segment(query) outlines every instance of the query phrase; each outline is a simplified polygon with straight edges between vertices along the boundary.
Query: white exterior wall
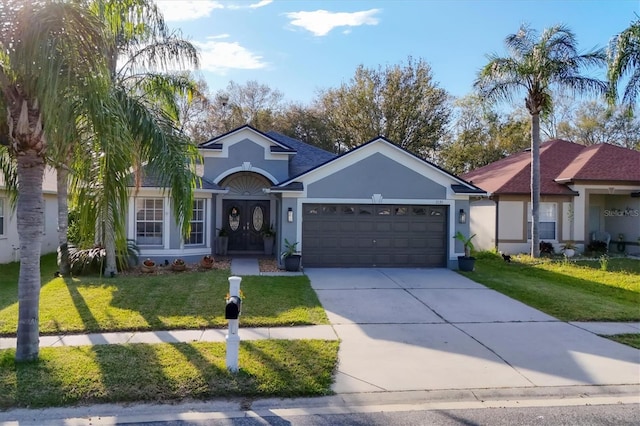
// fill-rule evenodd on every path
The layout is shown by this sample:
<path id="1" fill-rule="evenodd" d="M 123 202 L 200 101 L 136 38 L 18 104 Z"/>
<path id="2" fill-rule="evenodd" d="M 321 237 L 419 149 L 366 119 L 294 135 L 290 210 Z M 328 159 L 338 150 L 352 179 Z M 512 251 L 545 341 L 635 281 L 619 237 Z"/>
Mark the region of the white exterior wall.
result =
<path id="1" fill-rule="evenodd" d="M 0 236 L 0 264 L 8 263 L 20 260 L 20 247 L 17 229 L 17 225 L 16 212 L 10 210 L 9 200 L 5 192 L 0 190 L 0 196 L 3 200 L 4 210 L 4 234 Z M 57 251 L 58 240 L 57 231 L 57 199 L 55 194 L 44 194 L 44 209 L 45 213 L 43 239 L 40 253 L 45 254 Z"/>
<path id="2" fill-rule="evenodd" d="M 44 222 L 43 239 L 40 253 L 45 254 L 57 251 L 58 242 L 57 227 L 57 191 L 56 174 L 55 169 L 48 167 L 44 171 L 43 183 L 44 203 Z M 3 201 L 4 215 L 4 234 L 0 236 L 0 263 L 8 263 L 20 260 L 20 248 L 17 230 L 17 223 L 16 212 L 11 210 L 9 203 L 9 199 L 6 193 L 3 189 L 4 182 L 0 178 L 0 197 Z"/>
<path id="3" fill-rule="evenodd" d="M 496 210 L 496 204 L 493 200 L 485 199 L 470 203 L 470 235 L 477 234 L 473 240 L 474 247 L 478 250 L 492 250 L 496 244 L 495 238 Z"/>

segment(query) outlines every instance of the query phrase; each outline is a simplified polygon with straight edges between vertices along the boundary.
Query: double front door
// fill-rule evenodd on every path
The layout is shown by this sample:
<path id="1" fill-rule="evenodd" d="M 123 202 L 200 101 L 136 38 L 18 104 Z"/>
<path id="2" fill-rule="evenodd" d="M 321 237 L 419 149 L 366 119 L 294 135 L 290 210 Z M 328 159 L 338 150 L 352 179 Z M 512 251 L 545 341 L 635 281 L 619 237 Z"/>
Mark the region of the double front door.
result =
<path id="1" fill-rule="evenodd" d="M 264 246 L 261 231 L 270 224 L 269 210 L 270 202 L 267 200 L 223 200 L 223 226 L 228 232 L 229 236 L 228 249 L 232 251 L 262 251 Z"/>

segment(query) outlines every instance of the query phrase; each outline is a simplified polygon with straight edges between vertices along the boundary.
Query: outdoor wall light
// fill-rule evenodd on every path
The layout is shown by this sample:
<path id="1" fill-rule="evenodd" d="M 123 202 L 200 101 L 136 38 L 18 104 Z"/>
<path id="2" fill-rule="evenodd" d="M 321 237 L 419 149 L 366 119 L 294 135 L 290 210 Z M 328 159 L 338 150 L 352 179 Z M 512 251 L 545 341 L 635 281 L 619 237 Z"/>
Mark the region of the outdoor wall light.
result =
<path id="1" fill-rule="evenodd" d="M 287 211 L 287 221 L 290 223 L 292 223 L 294 219 L 293 211 L 291 207 L 289 207 Z"/>
<path id="2" fill-rule="evenodd" d="M 467 220 L 466 214 L 464 210 L 465 209 L 460 209 L 459 212 L 459 217 L 458 217 L 460 225 L 461 224 L 465 224 Z"/>

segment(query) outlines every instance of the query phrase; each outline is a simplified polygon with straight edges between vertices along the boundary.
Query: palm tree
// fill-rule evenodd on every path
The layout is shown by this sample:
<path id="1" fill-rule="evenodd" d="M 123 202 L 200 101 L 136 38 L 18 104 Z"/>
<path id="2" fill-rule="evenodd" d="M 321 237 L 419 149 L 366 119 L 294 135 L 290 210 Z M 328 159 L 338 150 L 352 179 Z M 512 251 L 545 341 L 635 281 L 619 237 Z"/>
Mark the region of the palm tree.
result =
<path id="1" fill-rule="evenodd" d="M 1 0 L 0 8 L 3 23 L 0 27 L 0 102 L 4 108 L 8 133 L 7 153 L 16 166 L 17 190 L 16 214 L 21 256 L 18 295 L 19 304 L 16 361 L 30 361 L 39 358 L 39 322 L 40 256 L 44 221 L 42 183 L 47 151 L 59 148 L 51 140 L 66 140 L 66 120 L 87 103 L 77 101 L 84 98 L 90 103 L 98 103 L 100 99 L 107 99 L 104 81 L 107 76 L 104 52 L 107 48 L 102 23 L 77 3 L 53 1 Z"/>
<path id="2" fill-rule="evenodd" d="M 621 78 L 627 75 L 629 76 L 629 80 L 623 94 L 622 101 L 631 111 L 635 108 L 637 96 L 640 91 L 640 19 L 638 19 L 622 32 L 613 38 L 609 46 L 608 55 L 608 78 L 610 83 L 608 97 L 611 104 L 615 103 L 617 99 L 617 86 Z"/>
<path id="3" fill-rule="evenodd" d="M 161 14 L 153 2 L 148 0 L 94 0 L 91 5 L 92 11 L 106 24 L 112 43 L 107 59 L 112 82 L 112 96 L 119 104 L 126 131 L 112 140 L 95 135 L 89 137 L 92 143 L 85 146 L 86 150 L 78 152 L 78 169 L 72 181 L 76 202 L 80 207 L 81 223 L 95 228 L 97 242 L 105 246 L 107 257 L 105 271 L 106 276 L 117 274 L 116 251 L 126 252 L 125 220 L 131 171 L 140 176 L 143 170 L 157 177 L 161 184 L 170 187 L 175 215 L 184 232 L 188 232 L 192 205 L 195 178 L 193 165 L 198 155 L 197 149 L 177 127 L 178 115 L 177 96 L 191 96 L 197 85 L 184 74 L 170 74 L 163 72 L 171 66 L 198 65 L 197 52 L 193 46 L 168 30 Z M 95 151 L 109 155 L 95 156 Z"/>
<path id="4" fill-rule="evenodd" d="M 539 221 L 540 175 L 539 149 L 540 145 L 540 114 L 551 111 L 552 103 L 552 89 L 557 88 L 567 88 L 578 93 L 591 92 L 605 94 L 607 87 L 606 83 L 597 79 L 579 75 L 583 67 L 598 66 L 604 63 L 605 55 L 601 49 L 582 54 L 578 53 L 575 35 L 567 27 L 560 25 L 554 26 L 543 31 L 538 39 L 537 32 L 523 25 L 516 34 L 510 35 L 504 40 L 510 56 L 502 57 L 493 54 L 488 56 L 489 61 L 480 71 L 473 87 L 478 88 L 482 97 L 490 101 L 505 100 L 510 101 L 515 94 L 525 93 L 525 105 L 531 116 L 531 206 L 532 210 L 531 253 L 533 257 L 539 257 Z"/>

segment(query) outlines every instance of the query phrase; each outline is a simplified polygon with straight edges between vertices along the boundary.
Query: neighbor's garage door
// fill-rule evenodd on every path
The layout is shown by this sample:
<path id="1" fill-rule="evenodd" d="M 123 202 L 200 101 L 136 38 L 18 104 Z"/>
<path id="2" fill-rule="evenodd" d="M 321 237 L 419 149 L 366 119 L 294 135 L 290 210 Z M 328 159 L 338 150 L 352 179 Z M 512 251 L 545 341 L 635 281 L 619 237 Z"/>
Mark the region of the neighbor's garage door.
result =
<path id="1" fill-rule="evenodd" d="M 304 204 L 303 209 L 303 224 L 302 237 L 303 263 L 307 267 L 446 267 L 447 237 L 447 206 L 373 205 L 325 204 Z"/>

